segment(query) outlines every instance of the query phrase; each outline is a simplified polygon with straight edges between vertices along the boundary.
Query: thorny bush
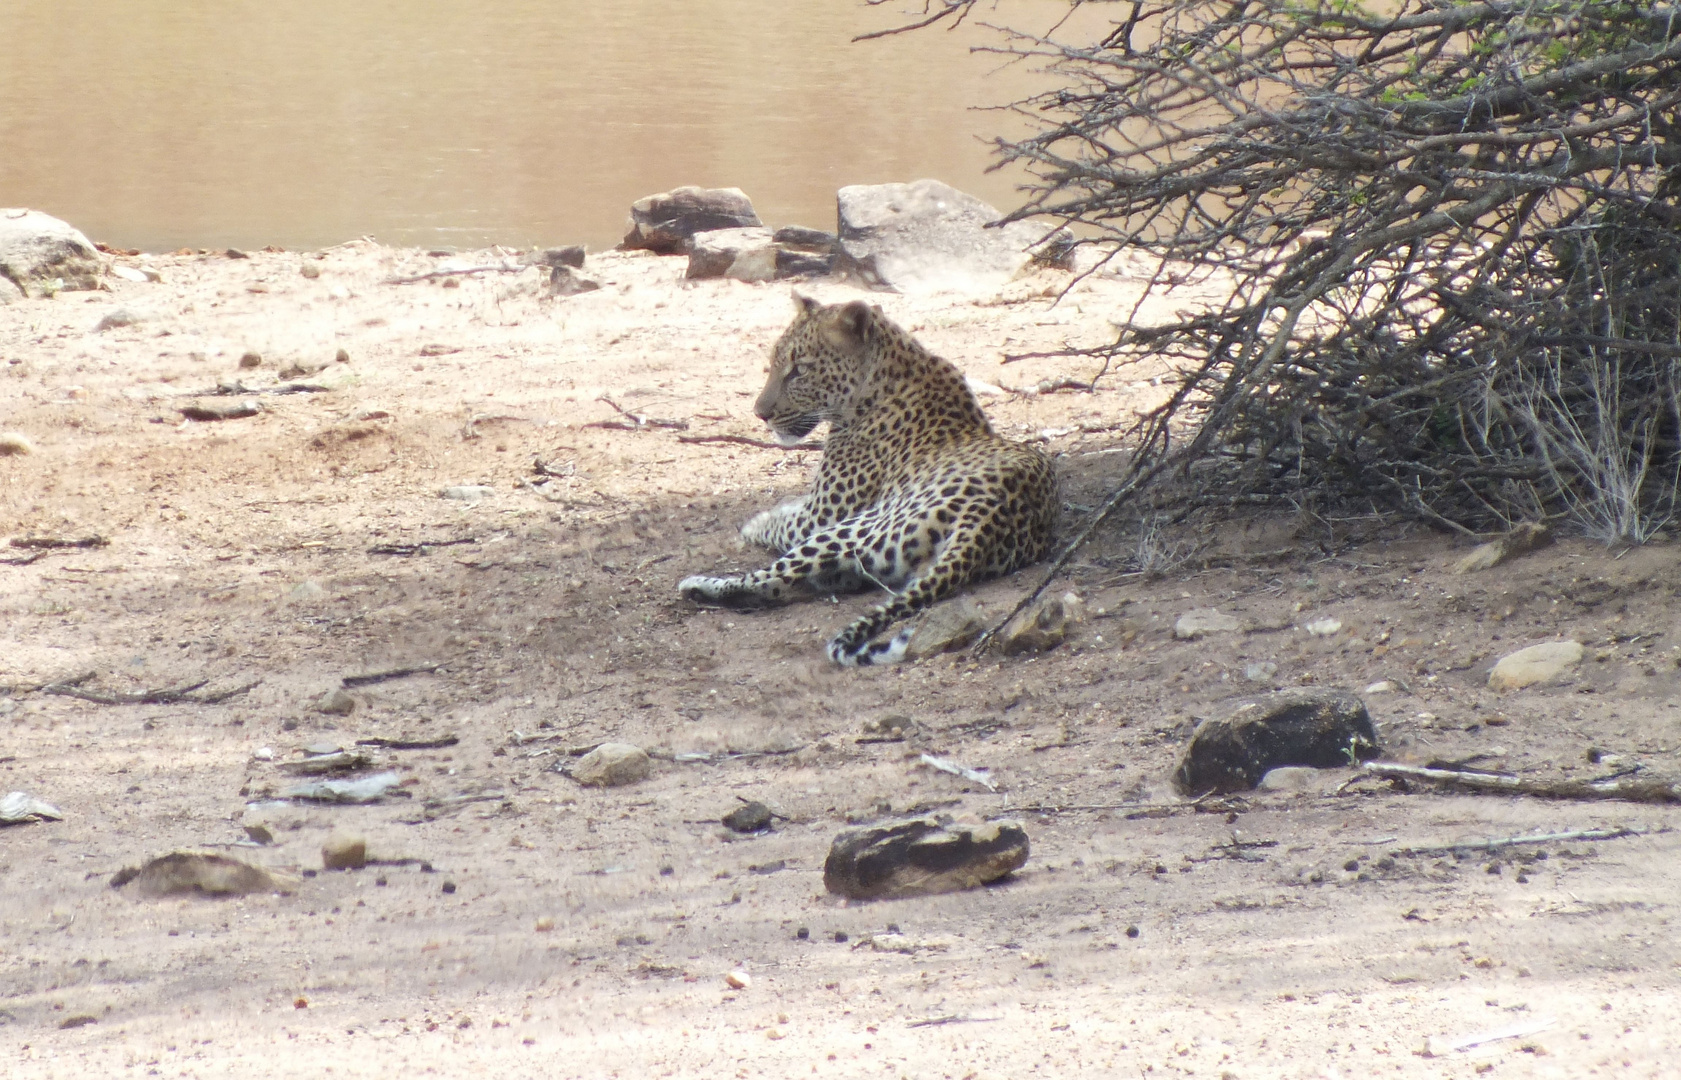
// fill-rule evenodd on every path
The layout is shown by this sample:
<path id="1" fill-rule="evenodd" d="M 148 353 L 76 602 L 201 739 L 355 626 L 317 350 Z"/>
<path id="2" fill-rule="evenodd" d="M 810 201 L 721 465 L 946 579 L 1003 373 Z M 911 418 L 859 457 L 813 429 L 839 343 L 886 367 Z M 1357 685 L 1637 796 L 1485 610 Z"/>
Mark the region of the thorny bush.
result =
<path id="1" fill-rule="evenodd" d="M 997 141 L 999 164 L 1021 163 L 1032 178 L 1014 218 L 1048 214 L 1109 255 L 1128 247 L 1160 257 L 1152 292 L 1198 274 L 1231 282 L 1230 300 L 1218 309 L 1155 325 L 1130 324 L 1095 355 L 1107 366 L 1146 354 L 1168 357 L 1182 374 L 1176 395 L 1142 424 L 1130 484 L 1177 463 L 1227 491 L 1404 510 L 1469 532 L 1532 516 L 1564 517 L 1607 541 L 1643 541 L 1676 512 L 1681 431 L 1681 7 L 1610 0 L 1372 0 L 1188 0 L 1124 3 L 1077 0 L 1056 27 L 1037 33 L 1003 29 L 997 51 L 1045 66 L 1052 88 L 1009 107 L 1033 125 L 1027 138 Z M 976 0 L 930 0 L 915 25 L 953 24 L 976 14 Z"/>

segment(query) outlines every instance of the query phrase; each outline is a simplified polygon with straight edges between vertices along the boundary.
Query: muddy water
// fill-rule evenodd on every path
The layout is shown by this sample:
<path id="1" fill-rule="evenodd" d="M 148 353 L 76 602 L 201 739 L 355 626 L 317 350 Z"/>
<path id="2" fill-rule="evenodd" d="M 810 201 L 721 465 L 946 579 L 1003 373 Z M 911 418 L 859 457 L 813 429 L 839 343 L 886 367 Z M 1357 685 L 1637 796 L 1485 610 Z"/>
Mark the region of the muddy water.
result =
<path id="1" fill-rule="evenodd" d="M 630 200 L 682 184 L 743 187 L 768 223 L 828 224 L 837 186 L 934 176 L 1007 206 L 1019 176 L 984 174 L 988 151 L 981 141 L 1007 120 L 972 107 L 1012 100 L 1033 75 L 968 50 L 995 37 L 969 28 L 852 44 L 854 34 L 893 24 L 897 2 L 870 9 L 857 0 L 295 0 L 277 4 L 243 0 L 9 0 L 0 6 L 0 205 L 31 205 L 68 219 L 96 239 L 131 247 L 318 246 L 370 234 L 387 243 L 443 246 L 618 241 Z M 1066 4 L 1037 0 L 1010 6 L 1012 21 L 1050 23 Z"/>

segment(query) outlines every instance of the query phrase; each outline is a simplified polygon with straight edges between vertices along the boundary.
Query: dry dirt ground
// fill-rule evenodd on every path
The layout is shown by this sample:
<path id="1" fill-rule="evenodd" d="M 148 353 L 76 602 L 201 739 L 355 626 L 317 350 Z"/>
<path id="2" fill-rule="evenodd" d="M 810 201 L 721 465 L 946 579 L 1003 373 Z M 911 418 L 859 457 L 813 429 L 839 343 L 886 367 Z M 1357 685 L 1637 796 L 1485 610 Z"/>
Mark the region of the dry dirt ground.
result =
<path id="1" fill-rule="evenodd" d="M 732 539 L 739 520 L 802 486 L 815 455 L 686 436 L 764 437 L 750 413 L 767 351 L 791 312 L 787 287 L 682 281 L 683 261 L 634 254 L 591 257 L 600 292 L 548 299 L 536 269 L 382 284 L 447 260 L 360 242 L 322 252 L 126 258 L 163 279 L 0 306 L 0 427 L 27 435 L 36 453 L 0 458 L 0 534 L 110 540 L 0 568 L 0 785 L 56 803 L 64 819 L 0 830 L 0 1072 L 7 1076 L 511 1076 L 1264 1077 L 1677 1076 L 1681 1048 L 1680 839 L 1669 807 L 1410 792 L 1334 770 L 1317 786 L 1196 808 L 1177 802 L 1165 780 L 1195 720 L 1269 684 L 1396 688 L 1367 696 L 1389 756 L 1407 762 L 1469 759 L 1528 776 L 1680 773 L 1681 544 L 1617 553 L 1572 540 L 1477 576 L 1447 571 L 1465 544 L 1400 523 L 1298 516 L 1189 524 L 1144 545 L 1120 523 L 1082 552 L 1067 580 L 1091 616 L 1066 646 L 1032 660 L 957 656 L 863 672 L 829 667 L 819 645 L 870 600 L 855 596 L 748 615 L 696 609 L 674 595 L 684 574 L 757 562 Z M 838 828 L 915 807 L 1024 819 L 1034 854 L 1009 883 L 958 895 L 847 906 L 823 893 L 821 863 Z M 1099 340 L 1139 294 L 1125 277 L 1094 277 L 1053 307 L 1047 276 L 986 296 L 878 296 L 889 312 L 979 380 L 1013 389 L 1092 371 L 1000 356 Z M 986 396 L 997 426 L 1058 451 L 1071 520 L 1098 500 L 1118 460 L 1114 424 L 1155 399 L 1154 370 L 1109 373 L 1097 393 Z M 291 895 L 149 899 L 107 885 L 116 870 L 172 849 L 213 847 L 302 875 L 332 832 L 363 834 L 376 858 L 426 860 L 305 876 Z M 452 735 L 449 749 L 375 752 L 404 776 L 403 797 L 364 807 L 266 804 L 302 744 Z M 1510 648 L 1566 636 L 1584 641 L 1589 656 L 1565 682 L 1497 696 L 1484 686 L 1489 663 Z M 627 788 L 584 790 L 553 768 L 569 749 L 612 738 L 658 752 L 654 776 Z M 271 387 L 282 369 L 321 366 L 318 393 L 257 394 L 258 416 L 186 423 L 178 410 L 223 380 Z M 101 704 L 38 692 L 42 682 L 91 671 L 98 691 L 261 683 L 221 703 Z M 1488 839 L 1620 826 L 1638 835 L 1520 845 L 1492 856 L 1427 850 Z M 439 670 L 358 688 L 349 716 L 310 708 L 346 674 L 431 664 Z M 1250 630 L 1177 642 L 1177 615 L 1209 606 L 1238 615 Z M 745 797 L 783 814 L 771 833 L 740 839 L 716 823 Z M 974 590 L 989 612 L 1003 612 L 1037 577 L 1033 570 Z M 998 793 L 921 765 L 925 751 L 991 771 Z M 859 742 L 865 724 L 898 714 L 915 722 L 910 742 Z M 1456 1051 L 1445 1042 L 1503 1028 L 1529 1033 Z M 273 829 L 274 847 L 235 847 L 252 821 Z M 592 427 L 622 420 L 625 412 L 688 426 Z M 452 484 L 492 488 L 475 502 L 440 497 Z M 1301 629 L 1323 615 L 1344 623 L 1330 638 Z M 117 309 L 136 321 L 95 331 Z M 1165 303 L 1206 302 L 1188 287 Z"/>

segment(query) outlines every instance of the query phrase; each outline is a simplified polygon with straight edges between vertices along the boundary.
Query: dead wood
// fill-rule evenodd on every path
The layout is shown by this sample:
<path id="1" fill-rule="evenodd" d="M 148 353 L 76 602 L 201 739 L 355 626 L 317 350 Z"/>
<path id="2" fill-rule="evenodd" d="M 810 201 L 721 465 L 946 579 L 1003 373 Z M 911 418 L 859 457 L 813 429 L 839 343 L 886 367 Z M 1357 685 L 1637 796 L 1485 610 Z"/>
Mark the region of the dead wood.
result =
<path id="1" fill-rule="evenodd" d="M 802 442 L 791 446 L 769 441 L 734 435 L 678 435 L 677 440 L 682 443 L 699 444 L 726 444 L 743 445 L 756 448 L 781 451 L 820 451 L 825 447 L 821 441 L 811 442 Z"/>
<path id="2" fill-rule="evenodd" d="M 671 418 L 656 418 L 628 411 L 603 394 L 595 400 L 608 405 L 625 419 L 617 421 L 599 421 L 579 425 L 586 428 L 602 428 L 616 430 L 641 430 L 649 428 L 662 428 L 678 430 L 686 430 L 689 425 L 687 420 Z"/>
<path id="3" fill-rule="evenodd" d="M 207 685 L 210 680 L 204 680 L 174 688 L 160 688 L 128 693 L 118 692 L 105 692 L 83 689 L 83 685 L 94 677 L 95 672 L 88 672 L 67 679 L 41 686 L 39 692 L 59 696 L 64 696 L 106 705 L 191 703 L 196 704 L 216 704 L 248 692 L 261 683 L 259 679 L 222 692 L 199 694 L 193 692 Z"/>
<path id="4" fill-rule="evenodd" d="M 478 538 L 467 538 L 422 542 L 410 544 L 377 545 L 368 549 L 369 554 L 401 556 L 409 556 L 429 553 L 430 549 L 444 547 L 475 544 L 479 543 Z"/>
<path id="5" fill-rule="evenodd" d="M 357 740 L 356 745 L 395 750 L 421 750 L 446 748 L 459 744 L 459 738 L 454 735 L 447 735 L 438 738 L 422 740 L 377 737 Z"/>
<path id="6" fill-rule="evenodd" d="M 1368 762 L 1360 766 L 1366 773 L 1394 780 L 1421 780 L 1458 787 L 1554 799 L 1597 800 L 1615 800 L 1655 803 L 1681 803 L 1681 784 L 1658 780 L 1627 780 L 1597 781 L 1529 779 L 1503 774 L 1434 769 L 1396 764 Z"/>
<path id="7" fill-rule="evenodd" d="M 53 537 L 22 537 L 12 538 L 8 545 L 13 548 L 33 550 L 79 548 L 96 548 L 108 546 L 110 541 L 102 536 L 95 535 L 87 537 L 72 539 Z"/>
<path id="8" fill-rule="evenodd" d="M 433 673 L 444 666 L 440 663 L 398 668 L 381 671 L 344 676 L 341 680 L 341 685 L 346 688 L 364 686 L 406 677 L 417 674 Z"/>
<path id="9" fill-rule="evenodd" d="M 529 268 L 529 265 L 503 264 L 482 266 L 451 270 L 439 270 L 416 275 L 386 278 L 382 283 L 388 285 L 408 284 L 441 278 L 465 276 L 486 273 L 519 273 Z"/>

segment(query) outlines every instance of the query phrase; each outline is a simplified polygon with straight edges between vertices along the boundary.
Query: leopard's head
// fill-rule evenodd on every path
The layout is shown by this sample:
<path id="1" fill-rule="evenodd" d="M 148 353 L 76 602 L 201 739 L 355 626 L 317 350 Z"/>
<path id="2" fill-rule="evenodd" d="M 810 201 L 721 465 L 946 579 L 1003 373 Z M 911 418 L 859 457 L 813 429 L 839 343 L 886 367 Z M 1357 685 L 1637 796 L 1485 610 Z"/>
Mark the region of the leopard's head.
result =
<path id="1" fill-rule="evenodd" d="M 865 374 L 873 324 L 882 316 L 880 310 L 861 301 L 829 306 L 796 293 L 794 299 L 797 309 L 796 317 L 775 345 L 766 384 L 755 405 L 755 414 L 766 422 L 783 445 L 795 445 L 823 422 L 835 420 Z"/>

